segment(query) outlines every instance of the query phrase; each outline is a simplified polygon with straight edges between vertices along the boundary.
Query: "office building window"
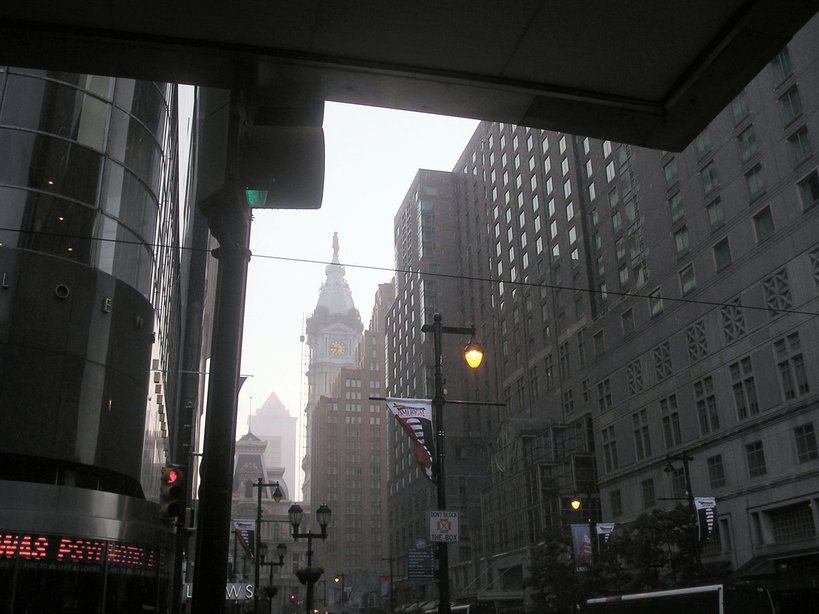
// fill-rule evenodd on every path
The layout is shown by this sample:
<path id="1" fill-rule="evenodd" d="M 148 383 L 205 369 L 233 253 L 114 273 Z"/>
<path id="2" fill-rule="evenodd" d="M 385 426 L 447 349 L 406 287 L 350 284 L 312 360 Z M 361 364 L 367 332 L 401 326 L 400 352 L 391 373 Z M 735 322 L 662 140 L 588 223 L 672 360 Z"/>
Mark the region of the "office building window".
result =
<path id="1" fill-rule="evenodd" d="M 793 72 L 793 69 L 787 46 L 770 62 L 773 75 L 774 84 L 777 86 L 787 79 Z"/>
<path id="2" fill-rule="evenodd" d="M 667 190 L 677 183 L 678 179 L 678 173 L 677 162 L 675 158 L 672 158 L 669 162 L 664 165 L 664 173 Z"/>
<path id="3" fill-rule="evenodd" d="M 760 197 L 766 190 L 764 175 L 761 165 L 756 165 L 755 167 L 745 174 L 746 183 L 748 190 L 750 201 L 753 201 Z"/>
<path id="4" fill-rule="evenodd" d="M 597 389 L 598 407 L 601 411 L 605 411 L 611 408 L 613 404 L 611 391 L 610 378 L 603 379 L 597 385 Z"/>
<path id="5" fill-rule="evenodd" d="M 662 313 L 663 309 L 663 303 L 660 288 L 657 288 L 649 293 L 649 309 L 651 317 L 657 316 Z"/>
<path id="6" fill-rule="evenodd" d="M 794 166 L 797 166 L 807 159 L 812 155 L 812 148 L 807 128 L 803 126 L 788 138 L 791 160 Z"/>
<path id="7" fill-rule="evenodd" d="M 726 482 L 722 456 L 719 454 L 708 458 L 707 457 L 706 461 L 709 478 L 709 483 L 711 488 L 720 488 L 725 486 Z"/>
<path id="8" fill-rule="evenodd" d="M 735 98 L 732 102 L 731 107 L 733 116 L 735 123 L 738 123 L 750 115 L 750 107 L 747 92 L 743 89 Z"/>
<path id="9" fill-rule="evenodd" d="M 655 488 L 653 479 L 649 479 L 641 481 L 641 492 L 643 508 L 648 509 L 653 508 L 656 504 Z"/>
<path id="10" fill-rule="evenodd" d="M 554 379 L 553 364 L 552 355 L 548 354 L 545 359 L 544 369 L 545 381 L 545 390 L 548 391 L 552 390 L 554 387 Z"/>
<path id="11" fill-rule="evenodd" d="M 619 489 L 610 491 L 609 496 L 611 511 L 613 517 L 617 517 L 621 516 L 623 512 L 621 491 Z"/>
<path id="12" fill-rule="evenodd" d="M 616 176 L 615 168 L 615 164 L 612 159 L 605 167 L 607 182 L 610 183 L 613 181 Z"/>
<path id="13" fill-rule="evenodd" d="M 708 194 L 718 187 L 718 178 L 715 164 L 712 162 L 705 166 L 700 173 L 704 193 Z"/>
<path id="14" fill-rule="evenodd" d="M 629 309 L 621 314 L 621 321 L 623 333 L 625 335 L 631 334 L 635 329 L 635 324 L 634 317 L 632 309 Z"/>
<path id="15" fill-rule="evenodd" d="M 769 207 L 766 207 L 753 216 L 753 225 L 757 243 L 759 244 L 771 236 L 775 230 L 773 218 Z"/>
<path id="16" fill-rule="evenodd" d="M 788 542 L 800 539 L 812 538 L 816 536 L 816 527 L 814 523 L 812 507 L 807 500 L 802 502 L 773 510 L 768 513 L 775 543 Z"/>
<path id="17" fill-rule="evenodd" d="M 679 281 L 682 295 L 688 294 L 696 288 L 696 283 L 694 273 L 693 264 L 688 264 L 679 271 Z"/>
<path id="18" fill-rule="evenodd" d="M 721 227 L 724 223 L 724 210 L 720 199 L 718 198 L 707 205 L 706 209 L 708 216 L 710 230 L 713 231 Z"/>
<path id="19" fill-rule="evenodd" d="M 797 186 L 803 210 L 807 210 L 811 208 L 819 202 L 819 171 L 813 170 L 810 174 L 798 182 Z"/>
<path id="20" fill-rule="evenodd" d="M 602 429 L 601 436 L 603 447 L 603 455 L 605 471 L 609 473 L 619 468 L 619 463 L 617 449 L 617 444 L 613 425 Z"/>
<path id="21" fill-rule="evenodd" d="M 745 445 L 746 460 L 748 465 L 749 476 L 753 478 L 763 476 L 767 473 L 767 469 L 762 441 L 759 440 L 752 443 Z"/>
<path id="22" fill-rule="evenodd" d="M 799 463 L 805 463 L 819 458 L 819 448 L 817 448 L 817 441 L 813 422 L 798 426 L 793 429 L 797 454 L 797 459 Z"/>
<path id="23" fill-rule="evenodd" d="M 665 447 L 669 450 L 682 444 L 680 420 L 676 395 L 672 394 L 673 395 L 660 399 L 659 403 L 661 412 Z"/>
<path id="24" fill-rule="evenodd" d="M 785 400 L 790 400 L 809 393 L 809 386 L 798 333 L 792 333 L 774 342 L 774 350 Z"/>
<path id="25" fill-rule="evenodd" d="M 779 99 L 783 122 L 786 126 L 795 120 L 802 112 L 802 106 L 801 99 L 797 87 L 794 85 Z"/>
<path id="26" fill-rule="evenodd" d="M 669 197 L 668 202 L 672 224 L 677 222 L 684 218 L 684 208 L 682 204 L 681 193 L 677 192 Z"/>
<path id="27" fill-rule="evenodd" d="M 643 460 L 651 456 L 651 446 L 649 429 L 648 424 L 647 409 L 642 409 L 632 415 L 632 425 L 636 455 L 637 460 Z"/>
<path id="28" fill-rule="evenodd" d="M 729 365 L 729 369 L 732 385 L 732 389 L 738 418 L 742 420 L 759 413 L 756 388 L 752 365 L 750 356 L 746 356 L 740 360 Z"/>
<path id="29" fill-rule="evenodd" d="M 712 146 L 709 133 L 707 129 L 704 129 L 695 139 L 695 147 L 698 159 L 701 159 L 707 155 L 711 150 Z"/>
<path id="30" fill-rule="evenodd" d="M 573 395 L 573 391 L 570 387 L 568 390 L 564 391 L 563 396 L 563 408 L 565 413 L 571 413 L 574 409 Z"/>
<path id="31" fill-rule="evenodd" d="M 679 257 L 687 253 L 689 249 L 689 240 L 688 235 L 687 228 L 688 227 L 684 226 L 674 233 L 674 237 L 676 249 L 677 256 Z"/>
<path id="32" fill-rule="evenodd" d="M 713 253 L 716 271 L 720 272 L 732 262 L 732 260 L 729 241 L 727 237 L 713 246 Z"/>
<path id="33" fill-rule="evenodd" d="M 568 341 L 559 346 L 559 364 L 561 377 L 565 379 L 569 378 L 571 374 L 571 367 L 569 347 Z"/>
<path id="34" fill-rule="evenodd" d="M 712 376 L 708 376 L 699 380 L 693 383 L 696 410 L 701 434 L 705 435 L 719 429 L 719 419 L 718 410 Z"/>
<path id="35" fill-rule="evenodd" d="M 740 156 L 743 163 L 749 161 L 758 151 L 757 140 L 755 134 L 754 126 L 750 126 L 737 137 L 737 141 L 740 153 Z"/>
<path id="36" fill-rule="evenodd" d="M 604 337 L 602 330 L 597 332 L 593 336 L 593 348 L 595 357 L 599 357 L 602 356 L 605 350 Z"/>

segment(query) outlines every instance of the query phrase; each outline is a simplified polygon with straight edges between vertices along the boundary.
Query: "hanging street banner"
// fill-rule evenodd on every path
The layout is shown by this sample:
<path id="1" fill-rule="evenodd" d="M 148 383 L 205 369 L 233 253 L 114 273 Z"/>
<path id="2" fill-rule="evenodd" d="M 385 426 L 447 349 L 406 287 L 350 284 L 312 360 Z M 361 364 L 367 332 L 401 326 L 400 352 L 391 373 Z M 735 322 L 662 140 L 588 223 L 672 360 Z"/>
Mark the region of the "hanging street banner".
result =
<path id="1" fill-rule="evenodd" d="M 435 542 L 459 542 L 459 513 L 456 511 L 441 511 L 430 511 L 430 541 Z"/>
<path id="2" fill-rule="evenodd" d="M 255 539 L 255 521 L 234 521 L 234 529 L 235 537 L 239 542 L 247 554 L 252 558 L 254 557 Z"/>
<path id="3" fill-rule="evenodd" d="M 434 437 L 431 400 L 425 399 L 409 399 L 387 398 L 386 402 L 389 409 L 413 442 L 415 456 L 417 461 L 427 478 L 433 481 Z"/>
<path id="4" fill-rule="evenodd" d="M 604 545 L 608 544 L 609 539 L 615 527 L 615 523 L 606 522 L 608 523 L 596 523 L 596 529 L 598 548 Z"/>
<path id="5" fill-rule="evenodd" d="M 582 524 L 571 524 L 571 532 L 576 571 L 587 571 L 592 561 L 592 553 L 591 528 L 587 522 Z"/>
<path id="6" fill-rule="evenodd" d="M 697 517 L 698 529 L 698 539 L 700 544 L 704 545 L 708 540 L 715 530 L 716 504 L 714 497 L 695 497 L 694 500 Z"/>

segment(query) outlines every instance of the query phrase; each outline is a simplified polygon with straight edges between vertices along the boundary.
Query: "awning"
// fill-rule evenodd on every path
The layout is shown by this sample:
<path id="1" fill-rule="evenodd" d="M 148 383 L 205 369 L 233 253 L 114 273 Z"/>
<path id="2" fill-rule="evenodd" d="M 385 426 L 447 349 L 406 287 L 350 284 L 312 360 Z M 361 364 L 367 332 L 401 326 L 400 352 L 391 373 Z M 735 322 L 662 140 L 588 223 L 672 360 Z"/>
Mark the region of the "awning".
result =
<path id="1" fill-rule="evenodd" d="M 734 579 L 760 580 L 766 578 L 774 578 L 791 581 L 795 579 L 805 577 L 816 578 L 819 573 L 819 548 L 804 549 L 804 550 L 762 555 L 752 558 L 737 569 L 731 576 Z"/>

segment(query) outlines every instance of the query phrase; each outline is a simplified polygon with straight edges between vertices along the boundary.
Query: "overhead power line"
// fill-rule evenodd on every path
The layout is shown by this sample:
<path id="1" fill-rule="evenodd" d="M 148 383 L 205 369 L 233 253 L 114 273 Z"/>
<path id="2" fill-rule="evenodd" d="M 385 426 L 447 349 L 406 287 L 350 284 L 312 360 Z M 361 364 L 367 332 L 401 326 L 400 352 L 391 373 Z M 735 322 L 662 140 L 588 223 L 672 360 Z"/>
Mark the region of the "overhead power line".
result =
<path id="1" fill-rule="evenodd" d="M 581 292 L 593 295 L 611 295 L 615 296 L 647 299 L 654 298 L 649 295 L 638 292 L 620 292 L 612 290 L 605 291 L 589 288 L 568 286 L 556 284 L 538 283 L 490 277 L 483 277 L 448 273 L 430 272 L 373 265 L 342 263 L 335 263 L 331 261 L 254 253 L 251 257 L 281 261 L 325 266 L 335 264 L 348 268 L 381 271 L 396 274 L 423 275 L 428 277 L 489 283 L 502 283 L 520 287 Z M 202 248 L 116 239 L 23 230 L 12 228 L 0 228 L 0 232 L 15 232 L 23 234 L 58 237 L 79 240 L 105 242 L 129 245 L 149 246 L 153 248 L 164 248 L 171 247 L 191 251 L 211 251 Z M 811 316 L 819 316 L 819 312 L 795 309 L 772 309 L 766 306 L 741 304 L 692 298 L 661 296 L 662 301 L 717 307 L 727 306 L 749 310 Z"/>

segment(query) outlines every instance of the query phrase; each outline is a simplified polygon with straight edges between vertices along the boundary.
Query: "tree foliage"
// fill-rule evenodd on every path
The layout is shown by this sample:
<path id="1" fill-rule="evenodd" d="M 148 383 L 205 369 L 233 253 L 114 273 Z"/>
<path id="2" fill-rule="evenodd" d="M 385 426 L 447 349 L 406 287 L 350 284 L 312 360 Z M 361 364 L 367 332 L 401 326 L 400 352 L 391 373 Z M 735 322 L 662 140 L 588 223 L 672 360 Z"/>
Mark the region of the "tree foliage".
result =
<path id="1" fill-rule="evenodd" d="M 656 509 L 642 515 L 628 525 L 617 525 L 607 544 L 596 550 L 593 564 L 584 572 L 576 571 L 570 534 L 567 527 L 556 529 L 545 536 L 544 540 L 532 549 L 529 574 L 525 584 L 533 590 L 533 599 L 538 612 L 572 612 L 589 597 L 652 590 L 691 584 L 696 578 L 694 528 L 687 508 L 680 505 L 671 510 Z"/>

